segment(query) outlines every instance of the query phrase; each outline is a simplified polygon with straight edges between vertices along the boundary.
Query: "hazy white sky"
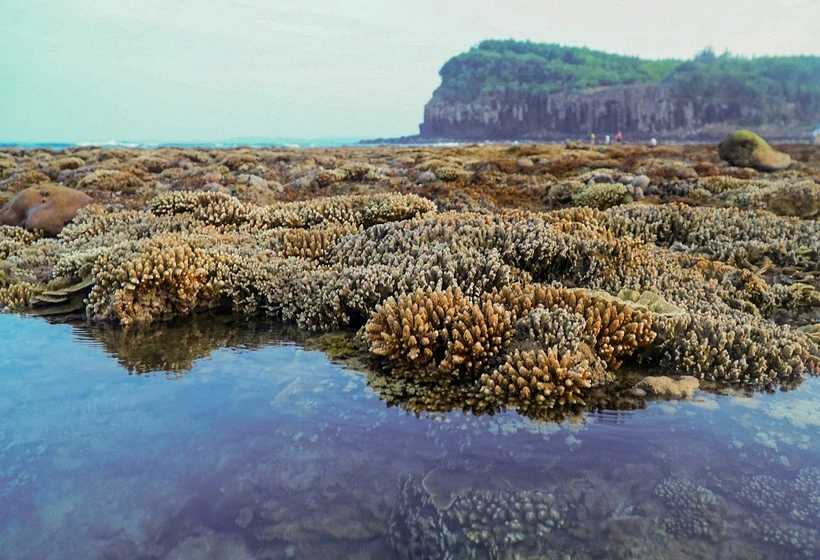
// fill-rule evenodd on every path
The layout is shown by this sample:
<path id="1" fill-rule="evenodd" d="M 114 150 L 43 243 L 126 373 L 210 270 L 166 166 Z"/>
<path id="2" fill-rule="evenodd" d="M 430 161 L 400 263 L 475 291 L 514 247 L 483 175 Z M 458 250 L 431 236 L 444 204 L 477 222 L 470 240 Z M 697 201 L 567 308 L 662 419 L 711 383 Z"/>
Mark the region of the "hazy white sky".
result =
<path id="1" fill-rule="evenodd" d="M 239 136 L 317 137 L 324 136 L 397 136 L 417 133 L 424 105 L 439 82 L 438 70 L 446 60 L 487 38 L 560 43 L 652 58 L 689 58 L 707 46 L 743 55 L 820 54 L 820 0 L 628 0 L 492 0 L 483 2 L 444 0 L 0 0 L 0 141 L 104 141 L 108 140 L 217 141 Z"/>

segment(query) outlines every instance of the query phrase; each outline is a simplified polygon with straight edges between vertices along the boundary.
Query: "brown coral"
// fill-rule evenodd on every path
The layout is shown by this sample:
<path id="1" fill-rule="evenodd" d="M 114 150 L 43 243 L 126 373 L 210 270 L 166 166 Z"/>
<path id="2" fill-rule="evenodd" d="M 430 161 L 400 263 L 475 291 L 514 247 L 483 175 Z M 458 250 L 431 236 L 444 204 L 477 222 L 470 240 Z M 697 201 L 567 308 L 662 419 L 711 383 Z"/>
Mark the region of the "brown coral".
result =
<path id="1" fill-rule="evenodd" d="M 486 299 L 480 304 L 469 300 L 457 289 L 451 288 L 445 291 L 437 290 L 430 292 L 418 290 L 408 295 L 388 298 L 378 309 L 367 325 L 367 335 L 372 353 L 390 358 L 396 371 L 417 376 L 437 376 L 439 371 L 457 376 L 461 372 L 479 371 L 494 356 L 501 352 L 508 344 L 514 333 L 509 312 Z"/>
<path id="2" fill-rule="evenodd" d="M 531 404 L 549 408 L 556 405 L 583 403 L 583 391 L 592 386 L 595 374 L 589 358 L 582 353 L 567 351 L 559 354 L 559 350 L 554 347 L 547 350 L 523 351 L 515 350 L 506 356 L 503 364 L 490 374 L 483 374 L 480 379 L 480 392 L 490 398 L 507 405 L 524 408 Z"/>

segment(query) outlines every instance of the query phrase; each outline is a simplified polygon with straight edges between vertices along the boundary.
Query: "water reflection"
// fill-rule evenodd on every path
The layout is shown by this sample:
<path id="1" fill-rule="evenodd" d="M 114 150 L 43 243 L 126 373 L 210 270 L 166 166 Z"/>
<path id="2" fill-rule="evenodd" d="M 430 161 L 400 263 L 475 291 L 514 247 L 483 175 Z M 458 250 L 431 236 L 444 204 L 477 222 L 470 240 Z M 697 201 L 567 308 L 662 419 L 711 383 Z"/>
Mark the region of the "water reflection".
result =
<path id="1" fill-rule="evenodd" d="M 411 405 L 388 407 L 367 384 L 375 378 L 330 363 L 324 354 L 281 343 L 288 336 L 265 323 L 229 323 L 225 332 L 197 321 L 166 337 L 129 337 L 103 329 L 89 342 L 89 327 L 48 324 L 41 320 L 0 315 L 0 332 L 5 342 L 0 361 L 0 544 L 4 558 L 510 558 L 514 556 L 550 558 L 811 558 L 820 555 L 817 536 L 820 477 L 820 384 L 812 378 L 795 392 L 746 398 L 700 394 L 697 402 L 651 403 L 644 410 L 579 412 L 563 423 L 545 422 L 504 411 L 478 416 L 446 408 L 430 413 Z M 127 376 L 124 371 L 159 371 L 189 372 L 180 376 Z M 186 345 L 170 358 L 155 350 L 165 339 L 170 347 Z M 388 404 L 407 403 L 392 392 L 382 392 Z M 153 339 L 152 360 L 137 351 Z"/>
<path id="2" fill-rule="evenodd" d="M 140 374 L 159 372 L 180 375 L 191 370 L 195 361 L 208 356 L 215 350 L 221 348 L 234 348 L 257 349 L 266 345 L 300 340 L 301 334 L 294 328 L 284 327 L 264 319 L 215 313 L 205 313 L 175 318 L 164 323 L 149 325 L 136 324 L 125 327 L 110 324 L 81 321 L 70 322 L 79 341 L 87 341 L 99 344 L 123 366 L 129 373 Z"/>
<path id="3" fill-rule="evenodd" d="M 477 415 L 498 413 L 499 409 L 491 407 L 476 396 L 474 384 L 454 382 L 448 385 L 418 382 L 411 378 L 392 376 L 384 365 L 362 350 L 354 332 L 311 337 L 293 327 L 288 327 L 262 318 L 207 313 L 177 318 L 162 324 L 119 326 L 78 321 L 70 322 L 77 340 L 99 345 L 131 374 L 163 373 L 178 376 L 192 370 L 195 361 L 208 356 L 215 350 L 222 348 L 258 349 L 266 345 L 295 343 L 319 349 L 336 358 L 356 358 L 354 363 L 367 371 L 368 385 L 390 406 L 396 406 L 413 413 L 460 411 Z M 644 398 L 631 393 L 631 389 L 647 372 L 635 372 L 633 376 L 622 370 L 617 381 L 591 391 L 585 404 L 536 406 L 518 411 L 522 414 L 541 421 L 560 422 L 574 418 L 581 421 L 583 413 L 602 409 L 629 410 L 646 407 Z"/>

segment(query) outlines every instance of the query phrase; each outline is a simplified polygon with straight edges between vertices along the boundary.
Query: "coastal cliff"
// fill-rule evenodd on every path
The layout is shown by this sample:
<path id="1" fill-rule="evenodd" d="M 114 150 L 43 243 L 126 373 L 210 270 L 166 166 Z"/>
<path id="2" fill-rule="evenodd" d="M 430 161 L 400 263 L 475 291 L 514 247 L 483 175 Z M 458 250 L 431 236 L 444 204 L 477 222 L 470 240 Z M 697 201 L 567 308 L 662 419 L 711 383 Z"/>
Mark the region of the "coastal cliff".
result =
<path id="1" fill-rule="evenodd" d="M 744 59 L 704 52 L 692 61 L 650 61 L 575 48 L 506 41 L 487 41 L 468 52 L 451 59 L 441 68 L 442 83 L 425 107 L 420 137 L 465 140 L 498 140 L 521 139 L 561 140 L 567 137 L 623 133 L 630 139 L 659 138 L 705 140 L 720 138 L 737 126 L 754 127 L 775 138 L 808 138 L 820 118 L 820 70 L 820 57 L 773 57 L 766 59 Z"/>
<path id="2" fill-rule="evenodd" d="M 560 93 L 544 95 L 513 94 L 507 95 L 496 94 L 471 101 L 446 100 L 433 98 L 425 107 L 424 120 L 420 127 L 421 137 L 479 140 L 484 139 L 562 139 L 570 136 L 594 132 L 614 135 L 619 130 L 631 138 L 666 137 L 693 138 L 710 136 L 711 125 L 756 117 L 757 108 L 739 102 L 729 103 L 714 102 L 698 103 L 680 99 L 671 87 L 651 85 L 635 85 L 609 88 L 588 94 Z"/>

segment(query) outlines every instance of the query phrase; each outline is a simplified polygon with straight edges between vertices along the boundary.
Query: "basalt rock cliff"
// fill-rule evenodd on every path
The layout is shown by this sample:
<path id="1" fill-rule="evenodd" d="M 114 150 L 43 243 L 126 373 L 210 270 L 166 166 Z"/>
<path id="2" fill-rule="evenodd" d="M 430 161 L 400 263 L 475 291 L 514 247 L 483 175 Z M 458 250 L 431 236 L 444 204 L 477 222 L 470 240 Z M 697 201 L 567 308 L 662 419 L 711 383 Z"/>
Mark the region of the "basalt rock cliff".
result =
<path id="1" fill-rule="evenodd" d="M 447 100 L 434 98 L 425 106 L 424 121 L 420 126 L 421 137 L 479 140 L 486 139 L 559 139 L 596 132 L 602 137 L 605 133 L 614 136 L 619 129 L 629 138 L 669 137 L 692 138 L 722 136 L 715 125 L 736 122 L 755 117 L 758 112 L 757 107 L 739 102 L 697 102 L 681 99 L 672 88 L 660 85 L 635 85 L 609 88 L 587 94 L 561 93 L 543 95 L 521 94 L 497 94 L 470 101 Z"/>
<path id="2" fill-rule="evenodd" d="M 600 138 L 622 131 L 628 140 L 658 138 L 703 140 L 718 139 L 739 126 L 755 128 L 771 138 L 807 138 L 820 119 L 820 57 L 777 57 L 746 59 L 704 51 L 692 61 L 651 61 L 576 48 L 508 41 L 486 41 L 471 50 L 449 60 L 441 69 L 442 83 L 425 107 L 420 137 L 462 140 L 561 139 L 595 134 Z"/>

